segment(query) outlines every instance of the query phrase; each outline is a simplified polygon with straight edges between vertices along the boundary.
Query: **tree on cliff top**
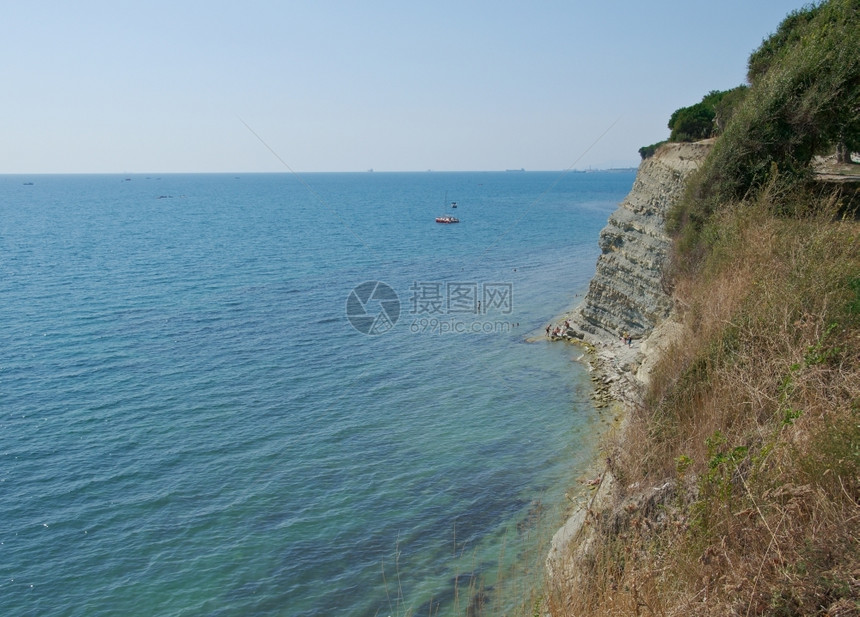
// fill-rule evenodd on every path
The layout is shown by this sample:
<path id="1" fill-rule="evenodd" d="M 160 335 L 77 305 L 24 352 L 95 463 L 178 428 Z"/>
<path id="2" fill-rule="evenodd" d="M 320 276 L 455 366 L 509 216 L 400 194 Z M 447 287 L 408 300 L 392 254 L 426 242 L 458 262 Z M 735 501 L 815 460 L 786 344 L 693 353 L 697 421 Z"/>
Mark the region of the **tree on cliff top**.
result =
<path id="1" fill-rule="evenodd" d="M 702 101 L 691 106 L 679 108 L 671 116 L 668 123 L 668 127 L 671 131 L 670 138 L 638 149 L 640 156 L 644 160 L 654 155 L 658 148 L 668 141 L 673 142 L 683 142 L 696 141 L 718 135 L 723 131 L 735 109 L 743 99 L 748 88 L 744 84 L 733 89 L 724 91 L 712 91 L 703 97 Z"/>
<path id="2" fill-rule="evenodd" d="M 808 45 L 816 43 L 816 39 L 827 35 L 826 30 L 833 27 L 840 32 L 846 25 L 851 27 L 850 13 L 854 13 L 853 27 L 856 35 L 858 3 L 853 1 L 834 3 L 808 5 L 789 14 L 780 25 L 775 33 L 764 39 L 760 47 L 751 54 L 748 63 L 747 79 L 752 85 L 768 73 L 773 66 L 783 61 L 786 56 L 803 49 Z M 837 99 L 833 107 L 834 116 L 830 120 L 833 126 L 828 136 L 830 144 L 836 146 L 838 163 L 850 163 L 850 152 L 859 149 L 857 124 L 860 108 L 856 103 L 857 78 L 855 74 L 853 87 L 855 103 L 851 103 L 851 83 L 847 84 L 847 99 L 842 105 Z M 850 36 L 844 41 L 846 49 L 857 55 L 858 51 Z M 836 9 L 832 4 L 842 4 Z"/>
<path id="3" fill-rule="evenodd" d="M 743 98 L 747 89 L 745 85 L 733 89 L 724 91 L 713 90 L 703 97 L 702 101 L 691 106 L 679 108 L 672 114 L 668 123 L 668 127 L 671 131 L 669 141 L 677 142 L 682 141 L 695 141 L 708 138 L 722 131 L 736 106 Z"/>
<path id="4" fill-rule="evenodd" d="M 841 150 L 860 151 L 860 0 L 830 0 L 789 14 L 777 30 L 751 55 L 749 65 L 750 88 L 691 187 L 692 193 L 680 217 L 700 228 L 719 204 L 741 199 L 767 185 L 776 175 L 782 180 L 794 183 L 809 178 L 811 157 L 841 144 Z"/>
<path id="5" fill-rule="evenodd" d="M 821 9 L 821 5 L 806 5 L 806 6 L 791 12 L 786 17 L 780 24 L 776 32 L 765 38 L 759 48 L 752 52 L 748 60 L 747 80 L 751 84 L 756 82 L 758 78 L 766 73 L 770 68 L 774 61 L 786 47 L 795 44 L 800 40 L 805 29 Z"/>

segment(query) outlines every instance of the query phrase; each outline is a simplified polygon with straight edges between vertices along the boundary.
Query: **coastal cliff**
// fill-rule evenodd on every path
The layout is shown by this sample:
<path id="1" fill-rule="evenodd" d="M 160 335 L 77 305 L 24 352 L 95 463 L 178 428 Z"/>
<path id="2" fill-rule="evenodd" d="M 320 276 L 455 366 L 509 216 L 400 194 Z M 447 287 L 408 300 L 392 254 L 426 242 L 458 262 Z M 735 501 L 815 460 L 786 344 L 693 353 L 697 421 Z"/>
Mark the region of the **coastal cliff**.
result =
<path id="1" fill-rule="evenodd" d="M 597 262 L 596 271 L 583 302 L 564 318 L 570 325 L 560 338 L 584 341 L 593 351 L 589 360 L 594 371 L 598 394 L 603 391 L 609 395 L 606 399 L 635 404 L 639 385 L 647 382 L 650 368 L 659 353 L 676 336 L 677 324 L 671 319 L 672 301 L 663 284 L 663 272 L 667 262 L 671 241 L 665 230 L 666 213 L 683 194 L 687 178 L 705 158 L 711 147 L 712 140 L 691 143 L 669 143 L 660 147 L 654 155 L 641 163 L 632 189 L 609 219 L 599 238 L 602 253 Z M 578 511 L 554 540 L 554 551 L 571 538 L 571 526 L 579 528 L 584 513 Z M 618 339 L 626 333 L 636 340 L 636 344 Z M 606 482 L 600 494 L 605 493 L 610 482 Z"/>
<path id="2" fill-rule="evenodd" d="M 827 0 L 792 12 L 749 58 L 748 86 L 706 95 L 700 104 L 676 110 L 668 122 L 674 133 L 717 135 L 712 143 L 666 145 L 642 163 L 634 188 L 601 234 L 602 253 L 587 298 L 552 331 L 554 340 L 580 339 L 585 344 L 600 407 L 618 422 L 602 444 L 602 456 L 574 498 L 576 509 L 554 537 L 547 561 L 547 586 L 541 604 L 546 615 L 747 615 L 848 617 L 860 615 L 860 362 L 860 233 L 853 153 L 860 149 L 859 91 L 860 57 L 843 51 L 860 47 L 860 4 L 855 0 Z M 672 255 L 671 286 L 663 284 L 663 268 Z M 674 241 L 666 239 L 664 220 L 671 212 Z"/>
<path id="3" fill-rule="evenodd" d="M 692 143 L 667 143 L 641 163 L 631 191 L 611 216 L 600 234 L 599 243 L 602 250 L 586 296 L 581 303 L 559 319 L 564 325 L 551 338 L 585 343 L 592 352 L 586 358 L 593 370 L 594 398 L 598 407 L 604 408 L 614 401 L 634 405 L 659 350 L 665 348 L 677 331 L 676 323 L 669 319 L 673 302 L 664 285 L 664 273 L 671 245 L 665 226 L 667 212 L 684 193 L 686 179 L 701 163 L 710 151 L 713 139 Z"/>
<path id="4" fill-rule="evenodd" d="M 606 399 L 597 404 L 618 421 L 574 501 L 574 509 L 553 538 L 547 560 L 546 616 L 644 614 L 687 615 L 857 615 L 860 604 L 860 550 L 855 525 L 860 510 L 860 424 L 858 420 L 860 348 L 860 222 L 837 214 L 846 210 L 838 189 L 814 199 L 803 217 L 786 217 L 783 194 L 728 205 L 711 231 L 711 260 L 676 277 L 674 310 L 633 345 L 603 331 L 585 335 L 595 388 Z M 627 305 L 608 303 L 605 314 L 619 314 Z M 628 327 L 618 318 L 617 329 Z"/>
<path id="5" fill-rule="evenodd" d="M 671 345 L 680 331 L 678 323 L 672 319 L 672 299 L 663 284 L 663 275 L 672 243 L 665 230 L 666 213 L 683 194 L 689 173 L 695 171 L 710 151 L 712 140 L 692 143 L 671 143 L 661 146 L 654 155 L 641 163 L 631 191 L 611 216 L 600 234 L 601 253 L 587 294 L 583 302 L 563 318 L 569 325 L 558 339 L 585 342 L 592 353 L 586 357 L 592 369 L 598 408 L 613 404 L 618 418 L 626 417 L 626 406 L 635 405 L 658 355 Z M 658 502 L 672 487 L 661 487 L 657 495 L 638 495 L 620 504 L 615 480 L 607 465 L 599 464 L 588 484 L 590 492 L 580 496 L 579 504 L 553 538 L 547 562 L 547 571 L 553 587 L 565 589 L 565 595 L 576 592 L 588 570 L 581 565 L 593 562 L 594 528 L 590 521 L 611 518 L 620 527 L 633 502 L 639 510 L 638 501 Z M 637 342 L 620 340 L 625 334 Z M 625 430 L 623 420 L 618 431 Z"/>
<path id="6" fill-rule="evenodd" d="M 683 193 L 687 175 L 696 169 L 711 147 L 710 141 L 691 143 L 671 143 L 663 146 L 652 156 L 641 163 L 632 190 L 609 219 L 607 225 L 601 232 L 599 242 L 602 252 L 598 260 L 595 273 L 584 301 L 570 316 L 571 327 L 566 334 L 580 339 L 618 337 L 626 333 L 637 339 L 646 335 L 671 312 L 672 302 L 663 285 L 663 271 L 671 242 L 665 231 L 665 216 L 668 209 Z"/>

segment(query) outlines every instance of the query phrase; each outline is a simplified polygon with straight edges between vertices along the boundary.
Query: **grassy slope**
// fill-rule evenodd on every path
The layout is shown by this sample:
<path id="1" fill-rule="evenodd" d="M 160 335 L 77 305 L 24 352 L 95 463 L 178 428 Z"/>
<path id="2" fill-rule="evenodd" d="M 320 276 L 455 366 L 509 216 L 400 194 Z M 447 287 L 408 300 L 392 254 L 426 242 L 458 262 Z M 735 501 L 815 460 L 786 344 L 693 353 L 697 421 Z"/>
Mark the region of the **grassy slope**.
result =
<path id="1" fill-rule="evenodd" d="M 775 52 L 767 72 L 760 75 L 669 223 L 677 234 L 674 275 L 676 304 L 685 335 L 662 357 L 641 405 L 632 412 L 626 431 L 610 445 L 611 470 L 620 488 L 614 510 L 596 518 L 597 539 L 583 564 L 585 585 L 571 593 L 546 593 L 553 615 L 860 615 L 860 245 L 858 220 L 841 216 L 849 210 L 836 194 L 808 183 L 810 157 L 835 136 L 856 135 L 860 121 L 860 1 L 832 0 L 812 10 L 807 29 Z M 640 499 L 653 487 L 663 487 L 656 502 Z"/>
<path id="2" fill-rule="evenodd" d="M 686 335 L 664 356 L 643 405 L 633 413 L 627 432 L 613 445 L 613 471 L 621 487 L 647 487 L 674 482 L 671 498 L 650 513 L 632 516 L 626 528 L 605 527 L 588 588 L 578 595 L 580 605 L 564 609 L 572 614 L 750 614 L 795 615 L 857 613 L 860 594 L 860 506 L 860 382 L 857 371 L 860 348 L 860 252 L 857 222 L 834 221 L 827 215 L 792 220 L 771 216 L 770 196 L 764 195 L 756 204 L 740 204 L 722 213 L 711 253 L 699 275 L 680 278 L 677 289 Z"/>

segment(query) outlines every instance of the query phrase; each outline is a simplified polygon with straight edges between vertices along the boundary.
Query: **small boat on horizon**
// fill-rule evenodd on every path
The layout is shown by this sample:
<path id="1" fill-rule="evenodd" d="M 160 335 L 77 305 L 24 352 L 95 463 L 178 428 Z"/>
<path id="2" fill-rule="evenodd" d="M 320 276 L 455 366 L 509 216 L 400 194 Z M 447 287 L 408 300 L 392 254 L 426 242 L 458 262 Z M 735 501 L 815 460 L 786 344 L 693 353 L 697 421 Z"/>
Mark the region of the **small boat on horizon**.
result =
<path id="1" fill-rule="evenodd" d="M 449 224 L 456 223 L 460 222 L 458 218 L 452 215 L 443 215 L 438 217 L 434 220 L 438 223 Z M 457 209 L 457 203 L 458 202 L 455 201 L 451 202 L 451 209 Z M 447 203 L 447 193 L 446 191 L 445 199 L 445 203 Z"/>

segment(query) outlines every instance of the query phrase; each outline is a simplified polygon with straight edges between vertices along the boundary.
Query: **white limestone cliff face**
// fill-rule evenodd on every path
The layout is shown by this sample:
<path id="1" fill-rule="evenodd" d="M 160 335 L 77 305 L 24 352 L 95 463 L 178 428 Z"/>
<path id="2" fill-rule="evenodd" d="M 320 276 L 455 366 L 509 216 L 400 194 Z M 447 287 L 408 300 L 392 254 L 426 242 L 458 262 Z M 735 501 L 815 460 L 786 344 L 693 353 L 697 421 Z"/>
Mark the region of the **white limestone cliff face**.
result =
<path id="1" fill-rule="evenodd" d="M 674 143 L 664 145 L 650 158 L 641 163 L 632 190 L 609 219 L 600 236 L 601 255 L 585 299 L 572 316 L 572 336 L 586 339 L 611 335 L 615 338 L 626 332 L 637 338 L 647 335 L 658 322 L 670 315 L 671 301 L 663 286 L 663 269 L 669 254 L 670 241 L 665 230 L 665 217 L 669 208 L 683 194 L 686 177 L 697 168 L 711 147 L 709 141 L 693 143 Z"/>
<path id="2" fill-rule="evenodd" d="M 600 234 L 601 254 L 585 300 L 567 317 L 571 324 L 564 337 L 582 339 L 594 345 L 588 359 L 596 385 L 605 384 L 608 400 L 619 401 L 612 411 L 622 418 L 616 430 L 625 431 L 625 411 L 637 403 L 655 362 L 683 332 L 682 326 L 671 318 L 672 302 L 663 285 L 663 273 L 672 243 L 665 231 L 665 214 L 684 193 L 686 180 L 705 158 L 713 142 L 665 144 L 650 158 L 641 163 L 633 187 Z M 546 563 L 549 580 L 563 606 L 593 572 L 596 526 L 621 528 L 628 524 L 632 511 L 640 514 L 657 512 L 676 492 L 674 483 L 629 490 L 623 501 L 611 471 L 596 461 L 595 478 L 588 483 L 593 493 L 586 492 L 578 498 L 585 498 L 553 538 Z M 634 346 L 618 339 L 625 332 L 638 339 Z"/>

